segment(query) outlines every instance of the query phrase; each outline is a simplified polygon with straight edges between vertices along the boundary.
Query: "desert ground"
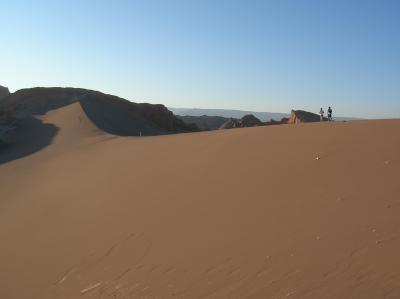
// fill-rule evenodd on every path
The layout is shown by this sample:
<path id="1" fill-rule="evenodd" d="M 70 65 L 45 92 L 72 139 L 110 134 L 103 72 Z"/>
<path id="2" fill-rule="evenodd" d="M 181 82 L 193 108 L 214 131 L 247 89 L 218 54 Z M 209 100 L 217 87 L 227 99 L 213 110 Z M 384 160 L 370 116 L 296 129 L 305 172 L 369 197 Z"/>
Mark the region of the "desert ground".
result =
<path id="1" fill-rule="evenodd" d="M 155 298 L 230 298 L 333 298 L 400 298 L 400 120 L 378 120 L 271 126 L 147 137 L 120 137 L 102 132 L 87 117 L 77 102 L 48 112 L 40 117 L 43 123 L 58 127 L 57 134 L 50 144 L 30 154 L 11 159 L 5 153 L 0 168 L 0 299 L 49 299 L 100 298 L 104 299 Z M 24 133 L 34 143 L 37 136 L 28 130 Z"/>

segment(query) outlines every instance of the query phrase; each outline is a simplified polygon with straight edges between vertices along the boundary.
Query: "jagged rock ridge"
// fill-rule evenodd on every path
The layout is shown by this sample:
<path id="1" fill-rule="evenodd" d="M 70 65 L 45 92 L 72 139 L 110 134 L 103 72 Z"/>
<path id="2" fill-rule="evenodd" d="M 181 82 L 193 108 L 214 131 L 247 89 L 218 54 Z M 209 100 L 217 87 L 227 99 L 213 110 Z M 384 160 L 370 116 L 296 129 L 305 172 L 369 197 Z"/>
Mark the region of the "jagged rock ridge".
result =
<path id="1" fill-rule="evenodd" d="M 262 122 L 257 118 L 253 115 L 249 114 L 244 116 L 240 119 L 231 118 L 229 119 L 224 123 L 220 126 L 220 129 L 224 129 L 239 128 L 248 127 L 259 126 L 263 125 L 263 122 Z"/>

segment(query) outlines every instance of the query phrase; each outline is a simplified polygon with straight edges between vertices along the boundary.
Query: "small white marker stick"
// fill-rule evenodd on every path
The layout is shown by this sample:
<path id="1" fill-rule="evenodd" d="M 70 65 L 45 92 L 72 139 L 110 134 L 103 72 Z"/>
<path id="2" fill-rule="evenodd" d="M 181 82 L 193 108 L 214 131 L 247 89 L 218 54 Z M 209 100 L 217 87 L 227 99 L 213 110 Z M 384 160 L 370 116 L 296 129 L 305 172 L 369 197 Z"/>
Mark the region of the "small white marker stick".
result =
<path id="1" fill-rule="evenodd" d="M 89 286 L 86 288 L 80 291 L 81 294 L 84 294 L 93 290 L 97 288 L 101 285 L 101 282 L 97 283 L 93 285 Z"/>

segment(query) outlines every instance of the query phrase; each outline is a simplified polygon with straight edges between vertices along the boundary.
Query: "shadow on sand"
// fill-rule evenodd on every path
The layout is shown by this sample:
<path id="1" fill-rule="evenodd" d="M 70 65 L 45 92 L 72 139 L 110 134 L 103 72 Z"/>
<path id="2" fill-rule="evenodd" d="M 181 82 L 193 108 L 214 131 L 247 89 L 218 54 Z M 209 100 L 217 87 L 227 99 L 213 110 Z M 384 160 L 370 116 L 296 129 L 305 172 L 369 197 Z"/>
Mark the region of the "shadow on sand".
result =
<path id="1" fill-rule="evenodd" d="M 3 126 L 3 132 L 0 141 L 0 164 L 2 164 L 27 156 L 32 154 L 51 144 L 59 129 L 58 127 L 52 124 L 45 124 L 40 120 L 33 117 L 29 117 L 15 124 L 9 124 L 5 130 Z"/>
<path id="2" fill-rule="evenodd" d="M 148 120 L 147 120 L 139 113 L 138 108 L 133 109 L 131 105 L 136 105 L 125 100 L 115 99 L 112 102 L 107 96 L 87 94 L 80 102 L 82 108 L 87 116 L 96 127 L 105 132 L 113 135 L 122 136 L 138 136 L 141 134 L 148 136 L 159 135 L 167 132 L 163 132 Z"/>

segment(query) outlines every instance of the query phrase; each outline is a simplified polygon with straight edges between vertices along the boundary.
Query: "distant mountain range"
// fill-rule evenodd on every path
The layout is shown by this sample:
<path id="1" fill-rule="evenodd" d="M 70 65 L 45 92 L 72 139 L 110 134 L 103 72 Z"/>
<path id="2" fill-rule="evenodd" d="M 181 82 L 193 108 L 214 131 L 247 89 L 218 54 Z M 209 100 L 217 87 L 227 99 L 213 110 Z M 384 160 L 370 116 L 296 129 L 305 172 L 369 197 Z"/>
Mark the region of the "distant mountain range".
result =
<path id="1" fill-rule="evenodd" d="M 218 116 L 226 118 L 241 118 L 246 115 L 252 114 L 253 115 L 262 121 L 269 121 L 272 119 L 276 120 L 280 120 L 285 117 L 289 117 L 288 113 L 259 112 L 249 111 L 236 110 L 216 109 L 187 108 L 177 108 L 169 107 L 167 108 L 176 115 L 183 116 L 201 116 L 205 115 L 210 116 Z"/>

